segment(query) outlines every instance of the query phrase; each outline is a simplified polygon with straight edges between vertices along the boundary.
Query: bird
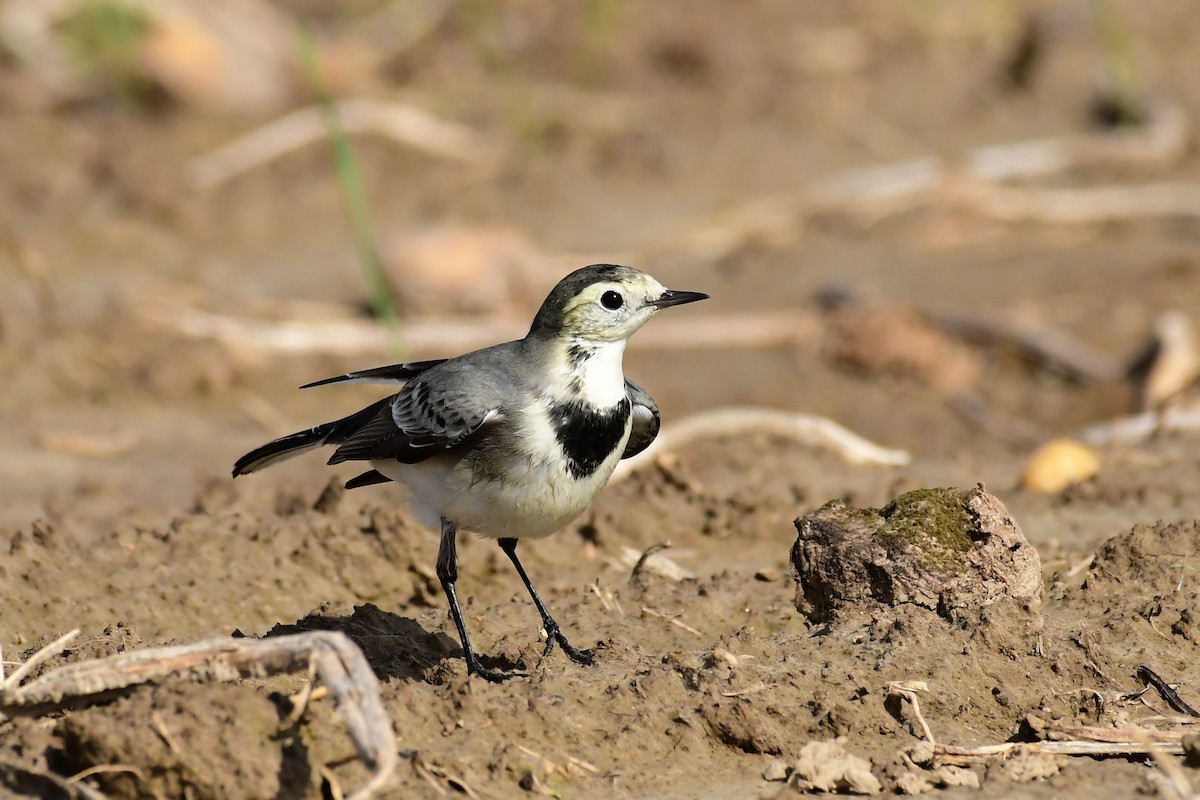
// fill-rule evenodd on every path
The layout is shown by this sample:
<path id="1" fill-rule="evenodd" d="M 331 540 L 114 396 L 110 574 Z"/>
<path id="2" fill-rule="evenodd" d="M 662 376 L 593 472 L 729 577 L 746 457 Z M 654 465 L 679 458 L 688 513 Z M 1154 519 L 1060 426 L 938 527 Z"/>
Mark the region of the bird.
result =
<path id="1" fill-rule="evenodd" d="M 237 459 L 232 471 L 235 478 L 327 444 L 337 446 L 326 463 L 366 462 L 371 468 L 346 482 L 347 490 L 395 481 L 409 487 L 409 503 L 423 523 L 440 530 L 436 568 L 460 641 L 468 673 L 494 683 L 521 674 L 487 669 L 474 651 L 457 597 L 457 537 L 460 530 L 495 539 L 519 575 L 539 614 L 546 637 L 543 659 L 557 644 L 572 661 L 587 666 L 594 663 L 594 651 L 573 647 L 543 603 L 516 553 L 519 540 L 549 537 L 585 511 L 605 485 L 619 461 L 642 452 L 655 440 L 661 424 L 659 407 L 647 392 L 623 375 L 623 354 L 629 338 L 661 309 L 707 299 L 707 293 L 666 289 L 657 279 L 633 267 L 595 263 L 567 274 L 550 290 L 524 337 L 450 358 L 402 363 L 351 372 L 307 384 L 301 389 L 343 383 L 403 384 L 399 391 L 345 417 L 268 442 Z"/>

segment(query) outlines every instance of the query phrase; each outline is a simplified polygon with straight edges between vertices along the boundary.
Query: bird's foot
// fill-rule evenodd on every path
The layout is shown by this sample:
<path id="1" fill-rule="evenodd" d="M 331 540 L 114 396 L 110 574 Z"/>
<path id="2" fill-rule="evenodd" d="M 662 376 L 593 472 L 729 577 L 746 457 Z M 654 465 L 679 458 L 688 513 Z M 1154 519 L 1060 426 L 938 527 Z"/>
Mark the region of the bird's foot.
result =
<path id="1" fill-rule="evenodd" d="M 571 660 L 578 664 L 585 666 L 594 666 L 594 650 L 585 650 L 574 647 L 561 632 L 555 621 L 551 620 L 544 624 L 544 629 L 547 635 L 547 639 L 543 654 L 543 658 L 549 655 L 556 643 Z"/>
<path id="2" fill-rule="evenodd" d="M 488 669 L 473 655 L 467 659 L 467 668 L 468 676 L 474 674 L 487 681 L 493 683 L 501 683 L 513 678 L 528 677 L 527 673 L 517 671 L 509 672 Z"/>

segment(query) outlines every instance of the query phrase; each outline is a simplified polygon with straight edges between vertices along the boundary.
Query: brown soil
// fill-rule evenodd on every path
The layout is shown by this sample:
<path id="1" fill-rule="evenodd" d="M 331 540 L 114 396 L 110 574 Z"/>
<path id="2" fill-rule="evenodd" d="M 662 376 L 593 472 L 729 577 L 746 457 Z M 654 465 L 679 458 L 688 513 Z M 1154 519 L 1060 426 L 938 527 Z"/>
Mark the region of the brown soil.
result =
<path id="1" fill-rule="evenodd" d="M 599 648 L 592 669 L 543 652 L 534 610 L 502 552 L 487 540 L 462 541 L 459 591 L 484 664 L 530 673 L 499 686 L 468 678 L 433 570 L 437 538 L 415 522 L 393 486 L 318 499 L 334 475 L 315 457 L 232 482 L 232 460 L 268 437 L 343 413 L 378 395 L 372 387 L 295 391 L 305 381 L 388 361 L 387 353 L 347 356 L 244 353 L 168 331 L 138 313 L 146 298 L 168 290 L 212 311 L 247 316 L 307 300 L 363 307 L 362 283 L 326 149 L 311 147 L 206 193 L 188 188 L 184 163 L 261 121 L 198 115 L 180 107 L 141 112 L 105 95 L 55 105 L 13 61 L 0 61 L 0 373 L 7 377 L 0 399 L 0 645 L 7 663 L 77 626 L 84 634 L 57 663 L 240 631 L 249 637 L 330 628 L 348 633 L 376 671 L 406 759 L 385 796 L 760 797 L 795 791 L 761 776 L 795 762 L 808 742 L 838 737 L 892 789 L 921 733 L 909 707 L 886 699 L 889 681 L 926 681 L 921 708 L 939 742 L 979 744 L 1007 741 L 1031 711 L 1099 724 L 1132 723 L 1174 713 L 1135 675 L 1146 664 L 1200 706 L 1200 511 L 1196 435 L 1164 433 L 1138 445 L 1107 450 L 1098 476 L 1052 497 L 1015 488 L 1030 447 L 979 430 L 952 402 L 965 388 L 1042 440 L 1133 409 L 1136 386 L 1072 381 L 1006 350 L 950 337 L 918 313 L 1018 315 L 1044 322 L 1122 360 L 1138 353 L 1163 309 L 1200 309 L 1195 221 L 1147 221 L 1098 227 L 1010 225 L 922 206 L 878 222 L 819 219 L 784 236 L 750 236 L 719 259 L 701 258 L 671 238 L 696 221 L 852 167 L 1090 129 L 1086 114 L 1102 65 L 1080 3 L 1065 3 L 1032 87 L 1014 92 L 996 83 L 1005 52 L 965 7 L 759 2 L 690 4 L 687 16 L 654 4 L 624 6 L 598 46 L 572 11 L 539 14 L 527 3 L 500 3 L 493 37 L 465 10 L 379 77 L 373 89 L 466 122 L 514 151 L 502 174 L 484 179 L 462 167 L 366 138 L 358 144 L 377 223 L 384 235 L 449 223 L 514 225 L 555 256 L 538 292 L 581 263 L 654 251 L 646 268 L 669 285 L 712 294 L 694 313 L 798 309 L 820 330 L 794 346 L 667 353 L 631 345 L 625 369 L 660 401 L 665 423 L 706 408 L 747 403 L 819 413 L 915 458 L 900 468 L 849 465 L 833 454 L 765 435 L 711 438 L 610 487 L 577 524 L 521 551 L 532 578 L 575 644 Z M 86 782 L 115 797 L 319 797 L 327 774 L 348 790 L 365 775 L 327 701 L 317 701 L 298 728 L 283 729 L 299 674 L 219 686 L 168 681 L 56 717 L 0 721 L 0 762 L 67 777 L 101 766 Z M 913 602 L 886 614 L 845 593 L 862 613 L 810 616 L 797 608 L 793 523 L 832 501 L 879 510 L 909 490 L 983 485 L 1001 501 L 1041 561 L 1040 631 L 988 633 L 987 616 Z M 980 788 L 946 788 L 957 796 L 1124 797 L 1161 786 L 1153 760 L 1060 758 L 976 767 Z M 1162 0 L 1125 7 L 1144 85 L 1189 109 L 1200 105 L 1200 61 L 1182 5 Z M 811 35 L 846 27 L 865 38 L 865 63 L 849 71 L 814 72 Z M 640 550 L 669 539 L 667 556 L 698 576 L 677 582 L 618 563 L 622 546 Z M 1200 161 L 1193 153 L 1167 169 L 1066 176 L 1078 183 L 1196 179 Z M 834 284 L 870 301 L 823 317 L 814 296 Z M 6 792 L 39 797 L 50 785 L 0 769 Z"/>

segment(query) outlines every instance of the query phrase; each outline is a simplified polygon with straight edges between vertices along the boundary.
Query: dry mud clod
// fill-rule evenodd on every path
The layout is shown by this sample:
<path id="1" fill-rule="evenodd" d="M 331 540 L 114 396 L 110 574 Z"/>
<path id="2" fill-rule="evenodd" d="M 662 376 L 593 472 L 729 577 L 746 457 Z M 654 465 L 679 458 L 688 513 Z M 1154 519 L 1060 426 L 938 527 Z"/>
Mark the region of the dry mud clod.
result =
<path id="1" fill-rule="evenodd" d="M 857 509 L 834 500 L 795 522 L 799 534 L 790 554 L 798 581 L 796 606 L 816 622 L 830 622 L 855 612 L 872 613 L 880 607 L 911 605 L 926 608 L 956 626 L 1009 634 L 1022 638 L 1035 636 L 1043 628 L 1040 559 L 1002 503 L 980 487 L 967 490 L 948 488 L 926 489 L 905 493 L 882 509 Z"/>

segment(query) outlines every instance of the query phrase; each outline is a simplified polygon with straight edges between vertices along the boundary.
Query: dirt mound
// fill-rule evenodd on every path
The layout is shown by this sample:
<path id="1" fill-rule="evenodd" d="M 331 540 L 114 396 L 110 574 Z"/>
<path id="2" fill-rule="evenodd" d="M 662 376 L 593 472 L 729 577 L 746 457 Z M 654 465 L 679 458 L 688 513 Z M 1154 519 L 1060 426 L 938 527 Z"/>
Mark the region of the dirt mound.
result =
<path id="1" fill-rule="evenodd" d="M 1167 594 L 1179 592 L 1188 584 L 1195 586 L 1200 579 L 1200 521 L 1171 523 L 1159 522 L 1153 525 L 1136 525 L 1128 532 L 1108 540 L 1097 552 L 1087 578 L 1087 588 L 1098 593 L 1134 587 L 1141 593 Z"/>
<path id="2" fill-rule="evenodd" d="M 102 792 L 118 797 L 272 798 L 303 790 L 308 778 L 308 765 L 303 746 L 296 740 L 280 740 L 280 712 L 267 696 L 249 687 L 221 685 L 205 686 L 169 681 L 135 693 L 108 706 L 75 712 L 57 726 L 61 749 L 59 768 L 69 775 L 96 768 L 96 781 Z"/>
<path id="3" fill-rule="evenodd" d="M 1098 670 L 1129 676 L 1136 674 L 1141 664 L 1150 664 L 1178 675 L 1193 672 L 1200 638 L 1200 520 L 1170 523 L 1139 524 L 1101 544 L 1081 583 L 1072 586 L 1058 580 L 1050 591 L 1064 606 L 1080 613 L 1087 622 L 1079 626 L 1074 639 Z"/>

